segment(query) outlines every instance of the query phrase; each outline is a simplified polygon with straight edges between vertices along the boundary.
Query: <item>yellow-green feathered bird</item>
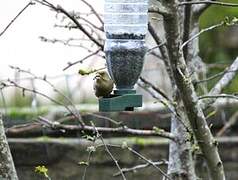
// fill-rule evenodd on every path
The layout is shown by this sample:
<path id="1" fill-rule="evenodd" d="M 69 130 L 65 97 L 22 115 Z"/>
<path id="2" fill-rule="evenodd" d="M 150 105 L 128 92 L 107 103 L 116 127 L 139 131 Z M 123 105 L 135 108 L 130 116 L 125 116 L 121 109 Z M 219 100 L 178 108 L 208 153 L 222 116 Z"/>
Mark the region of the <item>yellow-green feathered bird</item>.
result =
<path id="1" fill-rule="evenodd" d="M 94 78 L 94 87 L 95 95 L 100 98 L 101 97 L 108 97 L 112 91 L 113 89 L 113 82 L 109 76 L 106 71 L 99 71 L 101 72 L 97 72 L 95 77 Z"/>

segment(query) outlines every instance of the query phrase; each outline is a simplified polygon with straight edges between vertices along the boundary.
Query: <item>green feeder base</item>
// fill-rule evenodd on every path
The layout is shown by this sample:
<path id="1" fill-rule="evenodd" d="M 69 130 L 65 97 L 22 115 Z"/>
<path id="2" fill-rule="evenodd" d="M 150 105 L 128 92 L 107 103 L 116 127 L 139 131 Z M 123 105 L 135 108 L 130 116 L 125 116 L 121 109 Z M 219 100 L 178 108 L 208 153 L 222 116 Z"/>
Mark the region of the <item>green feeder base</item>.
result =
<path id="1" fill-rule="evenodd" d="M 134 90 L 115 90 L 114 93 L 114 95 L 109 96 L 111 97 L 104 98 L 100 98 L 99 101 L 99 111 L 101 112 L 105 112 L 122 111 L 133 111 L 134 109 L 134 107 L 142 107 L 142 95 L 136 94 L 136 91 Z"/>

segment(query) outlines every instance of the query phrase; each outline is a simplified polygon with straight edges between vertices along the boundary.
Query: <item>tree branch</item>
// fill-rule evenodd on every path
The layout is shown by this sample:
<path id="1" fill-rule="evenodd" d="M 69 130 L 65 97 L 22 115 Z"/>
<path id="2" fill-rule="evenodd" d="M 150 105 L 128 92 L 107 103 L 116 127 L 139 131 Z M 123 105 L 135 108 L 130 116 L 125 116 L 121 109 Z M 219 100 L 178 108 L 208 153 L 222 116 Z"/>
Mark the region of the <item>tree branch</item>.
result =
<path id="1" fill-rule="evenodd" d="M 236 74 L 238 70 L 238 56 L 227 70 L 227 73 L 225 74 L 224 75 L 210 91 L 208 94 L 208 96 L 210 96 L 219 95 L 226 86 L 232 81 Z M 203 109 L 205 109 L 210 105 L 215 102 L 216 99 L 208 99 L 203 101 L 202 100 L 201 106 L 202 104 Z"/>
<path id="2" fill-rule="evenodd" d="M 101 127 L 97 127 L 97 130 L 102 133 L 104 132 L 107 133 L 121 133 L 133 135 L 144 136 L 157 136 L 167 138 L 171 140 L 175 140 L 175 138 L 172 134 L 161 129 L 162 130 L 144 130 L 132 129 L 125 126 L 122 127 L 114 128 Z M 47 127 L 58 130 L 78 131 L 82 131 L 81 130 L 94 132 L 94 127 L 92 126 L 86 126 L 86 125 L 83 127 L 75 125 L 63 125 L 56 121 L 51 121 L 47 119 L 42 117 L 38 117 L 37 121 L 42 124 L 47 126 Z"/>
<path id="3" fill-rule="evenodd" d="M 99 21 L 100 21 L 101 25 L 105 24 L 104 23 L 101 17 L 100 16 L 91 4 L 90 4 L 86 1 L 84 0 L 80 0 L 89 7 L 94 15 L 96 16 Z"/>
<path id="4" fill-rule="evenodd" d="M 151 166 L 151 164 L 147 163 L 146 164 L 142 164 L 134 166 L 135 167 L 127 168 L 122 168 L 121 170 L 123 173 L 134 172 L 138 170 L 140 170 Z M 166 161 L 160 161 L 156 162 L 152 162 L 153 164 L 157 166 L 162 165 L 166 165 L 169 163 Z M 112 175 L 115 177 L 118 176 L 122 173 L 118 172 Z"/>
<path id="5" fill-rule="evenodd" d="M 223 20 L 221 23 L 217 24 L 201 30 L 200 32 L 196 34 L 186 41 L 180 46 L 180 50 L 184 50 L 182 49 L 190 42 L 197 38 L 202 34 L 205 32 L 209 31 L 222 26 L 226 24 L 225 23 Z"/>
<path id="6" fill-rule="evenodd" d="M 235 112 L 225 124 L 218 132 L 216 135 L 218 137 L 222 136 L 225 132 L 225 131 L 235 124 L 237 122 L 238 118 L 238 112 Z"/>
<path id="7" fill-rule="evenodd" d="M 229 98 L 238 100 L 238 96 L 227 94 L 219 94 L 217 95 L 205 95 L 198 97 L 199 100 L 206 99 L 212 99 L 225 98 Z"/>
<path id="8" fill-rule="evenodd" d="M 68 106 L 61 102 L 41 92 L 34 89 L 27 88 L 22 86 L 15 82 L 9 79 L 7 82 L 9 83 L 1 82 L 0 83 L 0 89 L 2 89 L 10 87 L 14 87 L 19 89 L 22 90 L 23 95 L 25 92 L 29 92 L 37 94 L 49 100 L 54 103 L 59 105 L 63 107 L 77 119 L 81 126 L 84 126 L 84 122 L 83 122 L 81 117 L 79 113 L 76 110 L 76 113 L 69 108 Z"/>
<path id="9" fill-rule="evenodd" d="M 68 62 L 68 64 L 64 69 L 63 67 L 63 71 L 67 70 L 69 68 L 74 65 L 78 64 L 79 63 L 84 63 L 82 62 L 88 59 L 93 56 L 97 55 L 102 49 L 100 47 L 99 49 L 93 52 L 81 59 L 77 61 L 70 63 L 72 62 Z"/>
<path id="10" fill-rule="evenodd" d="M 14 17 L 11 21 L 4 29 L 0 34 L 0 38 L 7 30 L 16 20 L 30 5 L 34 5 L 35 3 L 34 4 L 31 0 L 28 4 L 27 2 L 27 5 Z"/>
<path id="11" fill-rule="evenodd" d="M 103 49 L 104 45 L 96 39 L 81 25 L 76 18 L 64 9 L 59 5 L 56 6 L 52 4 L 45 0 L 39 1 L 41 0 L 33 0 L 45 6 L 52 8 L 54 11 L 59 12 L 63 14 L 67 17 L 72 21 L 73 21 L 78 28 L 93 42 L 99 47 L 102 49 Z"/>

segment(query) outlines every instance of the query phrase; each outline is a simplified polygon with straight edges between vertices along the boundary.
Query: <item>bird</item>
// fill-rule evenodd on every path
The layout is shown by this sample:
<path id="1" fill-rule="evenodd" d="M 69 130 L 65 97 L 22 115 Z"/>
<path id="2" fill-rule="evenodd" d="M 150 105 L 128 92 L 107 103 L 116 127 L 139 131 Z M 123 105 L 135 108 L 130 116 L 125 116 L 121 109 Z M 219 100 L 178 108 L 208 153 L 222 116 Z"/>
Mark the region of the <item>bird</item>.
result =
<path id="1" fill-rule="evenodd" d="M 106 71 L 99 71 L 101 72 L 97 72 L 94 78 L 94 86 L 93 86 L 94 88 L 95 96 L 99 98 L 104 97 L 109 97 L 109 96 L 113 89 L 113 84 L 114 86 L 113 80 L 111 79 Z"/>

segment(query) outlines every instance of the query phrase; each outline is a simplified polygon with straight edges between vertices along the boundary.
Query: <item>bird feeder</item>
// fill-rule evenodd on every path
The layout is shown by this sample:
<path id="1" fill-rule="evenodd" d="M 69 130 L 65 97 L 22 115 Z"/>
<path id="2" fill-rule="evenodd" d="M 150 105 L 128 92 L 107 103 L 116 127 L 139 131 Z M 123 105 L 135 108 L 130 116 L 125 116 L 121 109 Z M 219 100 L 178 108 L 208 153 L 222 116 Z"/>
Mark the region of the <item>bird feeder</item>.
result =
<path id="1" fill-rule="evenodd" d="M 105 4 L 104 9 L 105 12 L 104 17 L 104 28 L 106 35 L 106 40 L 105 44 L 104 49 L 106 55 L 106 59 L 108 71 L 110 75 L 116 86 L 116 89 L 110 97 L 104 98 L 99 98 L 99 111 L 124 111 L 128 110 L 130 111 L 134 110 L 134 107 L 142 107 L 142 95 L 137 94 L 134 87 L 141 73 L 143 66 L 145 53 L 146 55 L 145 36 L 147 31 L 148 17 L 147 10 L 148 12 L 148 0 L 105 0 Z"/>

